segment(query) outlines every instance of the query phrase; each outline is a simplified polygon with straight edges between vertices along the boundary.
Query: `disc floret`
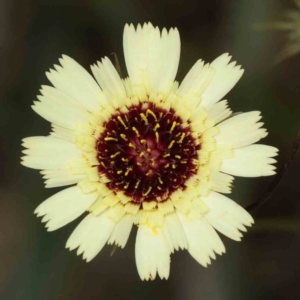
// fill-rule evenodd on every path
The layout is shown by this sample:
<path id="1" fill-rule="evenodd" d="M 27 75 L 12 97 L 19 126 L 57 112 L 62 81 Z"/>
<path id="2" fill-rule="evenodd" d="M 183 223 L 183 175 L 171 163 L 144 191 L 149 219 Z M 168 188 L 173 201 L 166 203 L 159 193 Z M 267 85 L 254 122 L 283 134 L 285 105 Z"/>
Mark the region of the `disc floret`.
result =
<path id="1" fill-rule="evenodd" d="M 100 136 L 97 141 L 96 146 L 99 162 L 98 171 L 101 177 L 104 173 L 109 180 L 107 187 L 116 193 L 120 191 L 130 198 L 132 203 L 139 205 L 145 202 L 151 202 L 153 201 L 162 202 L 166 201 L 175 190 L 185 188 L 184 183 L 197 172 L 198 151 L 200 150 L 200 146 L 191 135 L 191 129 L 188 123 L 184 123 L 182 119 L 177 115 L 174 109 L 166 110 L 150 102 L 144 102 L 127 108 L 127 112 L 117 110 L 104 125 L 105 130 Z"/>

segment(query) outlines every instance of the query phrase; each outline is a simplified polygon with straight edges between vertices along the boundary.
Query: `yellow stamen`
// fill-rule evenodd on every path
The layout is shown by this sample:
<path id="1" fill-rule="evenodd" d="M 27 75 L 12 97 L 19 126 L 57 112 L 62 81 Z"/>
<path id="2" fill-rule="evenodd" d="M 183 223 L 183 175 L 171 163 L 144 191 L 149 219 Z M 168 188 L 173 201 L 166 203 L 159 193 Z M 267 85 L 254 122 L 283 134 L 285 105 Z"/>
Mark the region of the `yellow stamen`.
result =
<path id="1" fill-rule="evenodd" d="M 166 163 L 165 168 L 167 168 L 171 165 L 169 164 L 167 164 Z"/>
<path id="2" fill-rule="evenodd" d="M 114 153 L 116 154 L 110 155 L 110 158 L 114 158 L 121 153 L 120 151 L 118 152 Z"/>
<path id="3" fill-rule="evenodd" d="M 181 159 L 181 156 L 179 155 L 175 155 L 175 158 L 180 159 Z"/>
<path id="4" fill-rule="evenodd" d="M 146 125 L 148 125 L 148 120 L 145 114 L 144 113 L 140 113 L 141 118 L 143 119 Z"/>
<path id="5" fill-rule="evenodd" d="M 135 145 L 134 145 L 131 143 L 129 143 L 129 147 L 136 149 Z"/>
<path id="6" fill-rule="evenodd" d="M 142 157 L 143 157 L 145 153 L 143 152 L 141 152 L 139 156 Z"/>
<path id="7" fill-rule="evenodd" d="M 120 134 L 121 138 L 126 141 L 128 141 L 128 140 L 125 134 Z"/>
<path id="8" fill-rule="evenodd" d="M 151 114 L 157 122 L 157 118 L 154 112 L 149 109 L 147 109 L 146 114 L 148 117 L 148 114 Z"/>
<path id="9" fill-rule="evenodd" d="M 155 132 L 156 140 L 157 144 L 159 141 L 159 136 L 158 132 Z"/>
<path id="10" fill-rule="evenodd" d="M 118 116 L 117 118 L 121 124 L 122 124 L 125 129 L 129 129 L 128 128 L 125 123 L 121 117 L 122 116 Z"/>
<path id="11" fill-rule="evenodd" d="M 163 182 L 161 178 L 159 177 L 158 176 L 158 180 L 161 185 L 163 184 Z"/>
<path id="12" fill-rule="evenodd" d="M 126 176 L 128 176 L 129 172 L 133 169 L 131 168 L 127 168 L 125 175 Z"/>
<path id="13" fill-rule="evenodd" d="M 104 140 L 107 141 L 118 141 L 117 138 L 109 137 L 105 137 Z"/>
<path id="14" fill-rule="evenodd" d="M 124 162 L 128 162 L 129 160 L 122 157 L 121 160 Z"/>
<path id="15" fill-rule="evenodd" d="M 143 144 L 146 144 L 148 142 L 144 139 L 143 139 L 139 141 Z"/>
<path id="16" fill-rule="evenodd" d="M 142 193 L 143 196 L 147 196 L 151 191 L 152 189 L 151 185 L 146 192 L 147 193 Z"/>
<path id="17" fill-rule="evenodd" d="M 164 158 L 167 157 L 171 156 L 170 155 L 170 153 L 166 153 L 168 154 L 163 155 Z"/>
<path id="18" fill-rule="evenodd" d="M 149 152 L 150 154 L 151 150 L 150 148 L 149 148 L 147 148 L 147 152 Z"/>
<path id="19" fill-rule="evenodd" d="M 121 174 L 123 171 L 122 170 L 118 170 L 117 173 L 117 174 Z"/>
<path id="20" fill-rule="evenodd" d="M 132 127 L 132 130 L 136 133 L 137 137 L 140 137 L 140 135 L 138 131 L 135 127 Z"/>
<path id="21" fill-rule="evenodd" d="M 155 127 L 153 129 L 155 132 L 159 127 L 160 129 L 160 127 L 159 123 L 156 123 Z"/>
<path id="22" fill-rule="evenodd" d="M 183 139 L 184 139 L 186 134 L 184 133 L 182 133 L 180 140 L 177 142 L 182 143 Z"/>
<path id="23" fill-rule="evenodd" d="M 135 186 L 135 189 L 137 189 L 141 181 L 139 180 L 138 180 Z"/>
<path id="24" fill-rule="evenodd" d="M 171 149 L 173 145 L 175 142 L 175 140 L 172 140 L 168 147 L 168 149 Z"/>
<path id="25" fill-rule="evenodd" d="M 177 124 L 174 120 L 171 128 L 169 132 L 169 133 L 173 133 L 172 132 L 176 126 Z"/>

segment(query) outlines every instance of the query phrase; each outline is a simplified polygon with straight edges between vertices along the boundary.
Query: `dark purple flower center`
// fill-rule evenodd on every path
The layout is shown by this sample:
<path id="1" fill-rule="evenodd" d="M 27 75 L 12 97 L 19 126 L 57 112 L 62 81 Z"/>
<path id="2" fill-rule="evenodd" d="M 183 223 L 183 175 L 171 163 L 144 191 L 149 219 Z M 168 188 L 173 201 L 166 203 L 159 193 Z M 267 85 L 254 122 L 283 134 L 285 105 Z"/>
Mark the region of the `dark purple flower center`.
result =
<path id="1" fill-rule="evenodd" d="M 167 110 L 161 108 L 150 102 L 143 102 L 138 105 L 134 105 L 126 109 L 128 111 L 124 113 L 124 109 L 116 111 L 111 117 L 109 121 L 104 124 L 105 130 L 97 140 L 97 146 L 99 164 L 98 168 L 99 174 L 104 174 L 111 181 L 107 183 L 108 188 L 116 192 L 121 191 L 130 198 L 132 203 L 140 204 L 144 201 L 156 201 L 161 202 L 166 200 L 173 192 L 179 188 L 184 189 L 186 180 L 195 174 L 197 170 L 198 152 L 200 146 L 191 135 L 191 129 L 188 123 L 183 124 L 182 119 L 177 115 L 173 109 Z"/>

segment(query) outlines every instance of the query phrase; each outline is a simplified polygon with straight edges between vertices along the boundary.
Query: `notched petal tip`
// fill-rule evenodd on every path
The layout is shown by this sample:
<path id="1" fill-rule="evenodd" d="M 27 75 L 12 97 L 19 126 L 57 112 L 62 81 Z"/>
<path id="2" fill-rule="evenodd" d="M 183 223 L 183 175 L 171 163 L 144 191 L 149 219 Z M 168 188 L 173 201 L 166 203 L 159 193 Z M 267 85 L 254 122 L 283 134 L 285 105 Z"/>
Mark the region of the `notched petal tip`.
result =
<path id="1" fill-rule="evenodd" d="M 24 159 L 24 160 L 20 162 L 20 164 L 28 168 L 32 168 L 30 167 L 30 163 L 29 165 L 25 160 L 26 157 L 25 156 L 21 158 Z"/>
<path id="2" fill-rule="evenodd" d="M 64 60 L 73 60 L 71 57 L 65 54 L 62 54 L 60 59 L 59 60 L 59 61 Z"/>

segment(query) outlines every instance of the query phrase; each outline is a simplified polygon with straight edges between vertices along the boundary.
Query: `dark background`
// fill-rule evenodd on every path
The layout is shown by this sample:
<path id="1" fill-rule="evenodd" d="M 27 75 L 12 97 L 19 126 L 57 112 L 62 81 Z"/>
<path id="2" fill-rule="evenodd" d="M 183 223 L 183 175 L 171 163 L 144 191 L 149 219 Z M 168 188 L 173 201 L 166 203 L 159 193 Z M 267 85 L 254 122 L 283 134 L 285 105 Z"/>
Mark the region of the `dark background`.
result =
<path id="1" fill-rule="evenodd" d="M 0 0 L 0 163 L 0 292 L 2 300 L 64 300 L 68 299 L 131 300 L 139 299 L 238 300 L 299 299 L 300 265 L 300 154 L 274 194 L 264 206 L 252 213 L 256 222 L 240 244 L 222 237 L 228 252 L 206 269 L 197 264 L 186 251 L 177 252 L 172 256 L 171 273 L 168 281 L 141 282 L 137 273 L 134 256 L 135 229 L 124 251 L 119 249 L 111 258 L 111 247 L 107 246 L 90 264 L 86 263 L 64 248 L 66 240 L 80 220 L 73 223 L 53 233 L 47 233 L 40 221 L 33 214 L 35 206 L 60 189 L 44 189 L 40 174 L 36 171 L 20 166 L 21 139 L 27 136 L 48 135 L 51 125 L 34 113 L 30 107 L 37 94 L 41 84 L 49 84 L 44 73 L 57 61 L 61 54 L 68 54 L 89 70 L 89 65 L 104 56 L 116 51 L 124 70 L 124 60 L 122 50 L 122 37 L 124 24 L 149 21 L 161 27 L 177 26 L 180 32 L 182 45 L 181 60 L 177 79 L 182 80 L 184 75 L 198 58 L 210 61 L 227 51 L 247 70 L 241 80 L 227 97 L 234 111 L 261 110 L 270 135 L 262 142 L 278 147 L 280 151 L 278 166 L 282 165 L 296 133 L 300 122 L 300 54 L 278 64 L 274 64 L 276 54 L 283 48 L 284 33 L 255 31 L 252 25 L 276 19 L 283 9 L 296 7 L 288 0 L 185 1 L 163 0 L 143 1 L 139 0 L 115 1 L 88 0 L 84 1 Z M 238 203 L 245 206 L 258 199 L 266 190 L 273 178 L 237 179 L 232 196 Z"/>

